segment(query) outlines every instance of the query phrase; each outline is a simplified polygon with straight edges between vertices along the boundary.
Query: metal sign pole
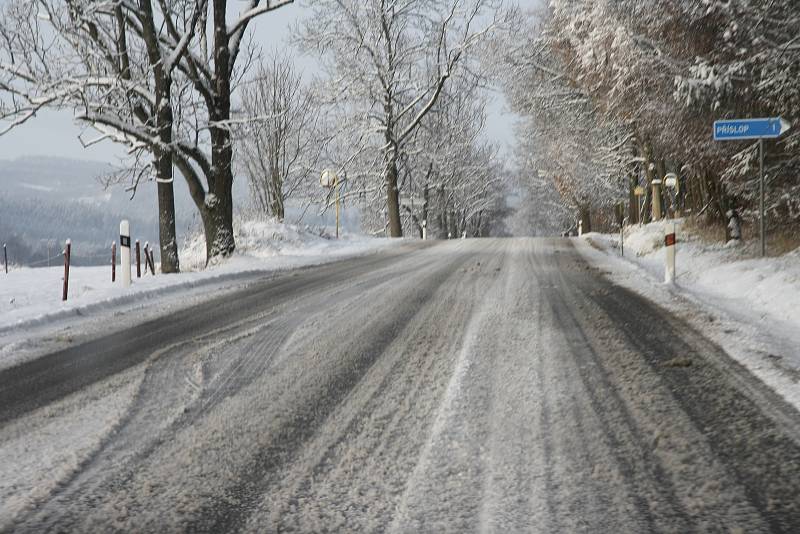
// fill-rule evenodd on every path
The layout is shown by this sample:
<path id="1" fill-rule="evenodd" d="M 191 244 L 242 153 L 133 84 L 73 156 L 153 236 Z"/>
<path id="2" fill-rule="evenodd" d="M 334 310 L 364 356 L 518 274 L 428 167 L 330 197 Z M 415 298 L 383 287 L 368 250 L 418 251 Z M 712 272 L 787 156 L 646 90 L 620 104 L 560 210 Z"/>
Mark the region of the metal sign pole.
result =
<path id="1" fill-rule="evenodd" d="M 339 239 L 340 237 L 340 210 L 341 194 L 339 181 L 338 174 L 335 179 L 335 183 L 334 187 L 336 188 L 336 238 Z"/>
<path id="2" fill-rule="evenodd" d="M 766 216 L 765 209 L 765 188 L 764 165 L 764 138 L 759 139 L 760 159 L 760 230 L 761 252 L 761 256 L 762 258 L 766 256 L 766 240 L 765 217 Z"/>

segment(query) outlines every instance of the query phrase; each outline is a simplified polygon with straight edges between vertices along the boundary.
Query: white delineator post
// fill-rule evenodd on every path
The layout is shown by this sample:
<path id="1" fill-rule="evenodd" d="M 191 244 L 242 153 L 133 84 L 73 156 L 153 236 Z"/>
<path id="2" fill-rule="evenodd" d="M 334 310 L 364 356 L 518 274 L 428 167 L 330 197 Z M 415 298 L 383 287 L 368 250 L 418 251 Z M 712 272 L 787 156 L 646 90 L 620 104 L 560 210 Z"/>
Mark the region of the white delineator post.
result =
<path id="1" fill-rule="evenodd" d="M 676 227 L 675 223 L 667 223 L 665 227 L 665 259 L 666 263 L 665 276 L 665 283 L 669 284 L 674 283 L 676 270 Z"/>
<path id="2" fill-rule="evenodd" d="M 122 279 L 123 287 L 129 287 L 131 284 L 131 251 L 130 228 L 129 221 L 123 220 L 120 224 L 120 247 L 121 257 Z"/>
<path id="3" fill-rule="evenodd" d="M 427 240 L 427 222 L 428 221 L 424 220 L 422 222 L 422 240 Z"/>

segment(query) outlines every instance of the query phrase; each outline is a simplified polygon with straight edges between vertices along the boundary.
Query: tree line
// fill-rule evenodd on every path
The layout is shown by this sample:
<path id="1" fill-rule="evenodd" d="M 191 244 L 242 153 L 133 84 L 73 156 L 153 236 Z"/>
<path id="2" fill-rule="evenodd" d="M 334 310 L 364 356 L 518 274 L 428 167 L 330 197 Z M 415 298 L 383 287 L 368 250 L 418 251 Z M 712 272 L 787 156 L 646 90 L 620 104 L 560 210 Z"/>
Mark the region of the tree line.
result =
<path id="1" fill-rule="evenodd" d="M 385 0 L 318 0 L 301 3 L 308 16 L 293 30 L 296 50 L 314 57 L 322 71 L 306 78 L 298 73 L 291 55 L 263 54 L 249 32 L 256 19 L 291 5 L 295 0 L 249 0 L 241 4 L 225 0 L 9 0 L 3 3 L 0 29 L 0 135 L 34 119 L 42 109 L 67 110 L 94 134 L 80 137 L 86 147 L 109 139 L 126 147 L 129 158 L 107 181 L 124 183 L 133 193 L 145 179 L 157 182 L 160 253 L 164 272 L 180 271 L 175 224 L 174 178 L 184 179 L 203 224 L 208 260 L 234 252 L 232 184 L 237 172 L 248 176 L 255 200 L 271 215 L 283 219 L 286 199 L 295 196 L 315 197 L 325 205 L 332 200 L 320 194 L 317 178 L 324 167 L 337 170 L 347 199 L 360 203 L 373 230 L 396 238 L 430 223 L 442 234 L 481 233 L 492 213 L 501 204 L 500 167 L 496 149 L 480 137 L 486 118 L 485 68 L 479 60 L 492 35 L 509 23 L 511 11 L 503 9 L 501 0 L 408 0 L 401 3 Z M 230 16 L 242 4 L 239 15 Z"/>
<path id="2" fill-rule="evenodd" d="M 794 0 L 759 0 L 686 2 L 678 0 L 551 0 L 546 8 L 518 19 L 517 37 L 497 43 L 497 55 L 504 58 L 500 72 L 511 106 L 525 118 L 519 129 L 519 163 L 535 170 L 528 183 L 535 190 L 551 191 L 543 183 L 557 188 L 561 202 L 553 202 L 546 192 L 541 202 L 558 218 L 580 217 L 591 228 L 590 213 L 605 213 L 622 202 L 629 221 L 651 220 L 651 182 L 671 172 L 678 176 L 680 187 L 675 204 L 684 212 L 702 216 L 709 222 L 722 220 L 730 209 L 739 209 L 745 218 L 757 218 L 758 173 L 757 146 L 752 143 L 713 143 L 712 123 L 720 119 L 780 116 L 795 124 L 800 117 L 800 39 L 800 13 Z M 800 128 L 795 128 L 777 142 L 767 143 L 768 206 L 769 220 L 795 224 L 800 220 Z M 645 188 L 644 210 L 641 214 L 635 194 L 637 186 Z"/>

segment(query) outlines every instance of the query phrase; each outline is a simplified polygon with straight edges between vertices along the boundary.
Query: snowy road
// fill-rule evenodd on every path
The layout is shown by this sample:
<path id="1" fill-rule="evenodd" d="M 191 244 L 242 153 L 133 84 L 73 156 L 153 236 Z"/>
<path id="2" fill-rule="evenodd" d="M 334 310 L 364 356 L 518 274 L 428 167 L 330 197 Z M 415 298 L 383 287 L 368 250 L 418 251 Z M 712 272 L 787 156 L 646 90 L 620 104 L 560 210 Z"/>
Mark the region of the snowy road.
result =
<path id="1" fill-rule="evenodd" d="M 464 240 L 402 250 L 398 249 L 254 282 L 244 290 L 170 317 L 164 324 L 149 323 L 0 372 L 0 530 L 26 532 L 224 532 L 582 532 L 797 532 L 800 528 L 800 416 L 691 327 L 630 292 L 614 286 L 580 259 L 568 240 Z"/>

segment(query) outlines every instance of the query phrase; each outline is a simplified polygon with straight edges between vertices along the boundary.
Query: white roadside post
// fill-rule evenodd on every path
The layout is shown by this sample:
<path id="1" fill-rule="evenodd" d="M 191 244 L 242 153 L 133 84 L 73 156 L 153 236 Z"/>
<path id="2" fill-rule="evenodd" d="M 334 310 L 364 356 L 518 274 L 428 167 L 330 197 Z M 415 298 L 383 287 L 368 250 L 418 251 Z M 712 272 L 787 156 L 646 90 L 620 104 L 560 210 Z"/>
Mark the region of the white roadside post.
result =
<path id="1" fill-rule="evenodd" d="M 428 221 L 424 220 L 422 222 L 422 238 L 423 240 L 427 240 L 427 222 Z"/>
<path id="2" fill-rule="evenodd" d="M 665 226 L 665 259 L 666 263 L 665 276 L 665 283 L 670 284 L 674 283 L 676 271 L 676 224 L 673 222 L 668 222 Z"/>
<path id="3" fill-rule="evenodd" d="M 130 228 L 129 221 L 123 220 L 120 224 L 120 245 L 121 257 L 122 277 L 123 287 L 129 287 L 131 284 L 131 251 Z"/>

